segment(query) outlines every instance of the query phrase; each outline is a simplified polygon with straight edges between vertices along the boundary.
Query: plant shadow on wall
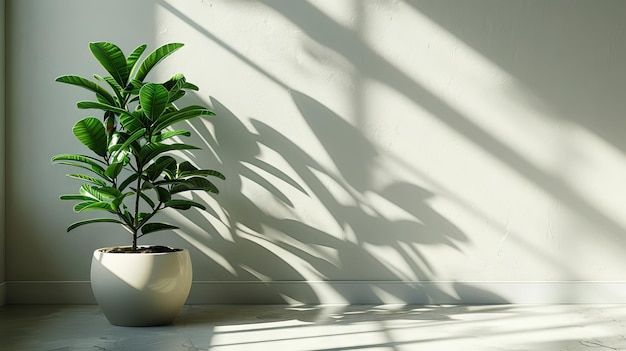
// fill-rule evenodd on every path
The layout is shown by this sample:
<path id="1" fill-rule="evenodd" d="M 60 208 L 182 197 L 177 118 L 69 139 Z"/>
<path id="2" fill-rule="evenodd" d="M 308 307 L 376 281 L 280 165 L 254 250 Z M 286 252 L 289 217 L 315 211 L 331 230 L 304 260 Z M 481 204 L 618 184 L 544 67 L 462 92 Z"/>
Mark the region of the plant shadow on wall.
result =
<path id="1" fill-rule="evenodd" d="M 404 182 L 394 182 L 380 190 L 369 186 L 368 169 L 375 167 L 376 149 L 359 131 L 321 103 L 304 94 L 293 91 L 292 97 L 301 114 L 337 166 L 338 173 L 321 164 L 298 144 L 259 119 L 250 119 L 251 129 L 216 99 L 212 99 L 211 104 L 216 116 L 210 120 L 213 133 L 204 122 L 189 122 L 202 137 L 204 145 L 220 158 L 220 168 L 228 180 L 220 195 L 220 204 L 225 214 L 213 213 L 214 219 L 187 216 L 180 225 L 197 245 L 209 247 L 219 257 L 213 259 L 224 271 L 216 276 L 224 280 L 259 281 L 267 283 L 255 287 L 257 296 L 273 296 L 272 302 L 322 303 L 329 302 L 372 303 L 405 302 L 413 303 L 482 301 L 505 302 L 503 298 L 461 283 L 440 287 L 427 284 L 437 273 L 437 267 L 432 266 L 424 253 L 428 248 L 445 247 L 460 251 L 469 239 L 457 227 L 434 210 L 428 203 L 433 194 L 420 186 Z M 298 218 L 302 206 L 316 207 L 316 203 L 343 230 L 339 233 L 321 229 L 325 225 L 315 221 L 315 212 L 307 219 Z M 282 158 L 291 170 L 285 172 L 261 158 L 261 149 L 271 151 Z M 403 219 L 388 218 L 372 201 L 372 197 L 406 213 Z M 262 190 L 253 193 L 268 195 L 256 199 L 245 191 L 251 184 Z M 353 281 L 361 281 L 366 288 L 354 293 Z M 206 230 L 193 230 L 206 225 L 213 234 L 206 236 Z M 298 204 L 287 195 L 295 192 Z M 303 283 L 296 289 L 289 282 Z"/>
<path id="2" fill-rule="evenodd" d="M 622 40 L 613 39 L 621 36 L 622 15 L 626 9 L 625 3 L 617 1 L 604 3 L 600 6 L 591 2 L 553 2 L 532 6 L 523 5 L 519 2 L 476 1 L 471 3 L 459 3 L 455 1 L 431 1 L 409 0 L 405 3 L 415 11 L 425 16 L 456 38 L 520 83 L 525 91 L 511 91 L 514 98 L 537 99 L 526 102 L 534 110 L 529 114 L 542 115 L 548 125 L 557 124 L 561 133 L 558 138 L 559 144 L 550 145 L 560 153 L 549 170 L 534 163 L 527 156 L 487 134 L 480 126 L 469 121 L 460 124 L 455 114 L 444 114 L 442 120 L 465 135 L 477 145 L 510 166 L 523 176 L 586 220 L 602 229 L 603 234 L 618 243 L 623 243 L 626 232 L 622 222 L 604 209 L 594 204 L 572 177 L 588 170 L 599 184 L 622 184 L 623 174 L 614 168 L 604 173 L 606 165 L 595 160 L 607 157 L 607 153 L 599 155 L 595 144 L 589 142 L 596 137 L 622 154 L 626 153 L 626 140 L 623 136 L 626 121 L 623 117 L 623 82 L 625 77 L 623 63 L 626 53 Z M 593 183 L 594 193 L 601 194 L 605 187 Z M 525 128 L 524 118 L 509 121 Z M 545 142 L 540 136 L 528 137 L 537 144 Z M 613 197 L 621 190 L 612 188 L 608 197 Z M 580 136 L 586 134 L 592 135 L 587 140 Z M 593 159 L 595 163 L 588 163 L 587 159 Z"/>
<path id="3" fill-rule="evenodd" d="M 228 180 L 222 189 L 219 202 L 225 214 L 214 213 L 212 218 L 186 215 L 181 226 L 200 250 L 222 269 L 211 275 L 210 280 L 272 282 L 276 284 L 255 285 L 255 295 L 262 295 L 261 288 L 283 301 L 312 303 L 334 301 L 361 302 L 505 302 L 504 298 L 466 284 L 456 283 L 427 284 L 437 278 L 438 268 L 431 264 L 427 251 L 431 249 L 461 250 L 470 240 L 455 225 L 435 211 L 429 202 L 436 194 L 416 184 L 392 180 L 382 190 L 371 185 L 372 169 L 378 167 L 376 158 L 380 156 L 376 146 L 359 130 L 319 101 L 290 87 L 170 4 L 163 2 L 161 6 L 272 82 L 287 90 L 301 115 L 292 117 L 304 120 L 332 162 L 332 169 L 294 140 L 264 122 L 262 115 L 245 121 L 215 99 L 210 102 L 216 115 L 209 126 L 197 121 L 190 122 L 221 164 L 209 166 L 221 170 Z M 313 39 L 353 60 L 357 66 L 417 101 L 436 101 L 434 97 L 379 57 L 354 35 L 350 34 L 308 3 L 275 2 L 263 2 L 302 27 L 303 31 L 323 30 L 324 36 L 310 35 Z M 405 214 L 401 218 L 387 215 L 376 206 L 382 202 Z M 332 220 L 320 223 L 317 213 L 302 209 L 309 206 L 316 208 Z M 448 113 L 451 109 L 444 104 L 433 102 L 436 113 Z M 306 291 L 295 289 L 288 282 L 300 282 L 308 285 Z M 355 293 L 350 281 L 360 281 L 365 288 Z M 278 155 L 281 162 L 267 161 L 266 154 Z M 321 19 L 320 26 L 313 28 L 306 27 L 317 21 Z M 393 281 L 399 284 L 378 284 L 383 281 Z M 346 42 L 349 48 L 343 52 Z"/>
<path id="4" fill-rule="evenodd" d="M 619 220 L 624 215 L 611 213 L 604 208 L 605 200 L 598 207 L 597 200 L 585 194 L 572 182 L 580 172 L 594 172 L 601 184 L 621 184 L 620 173 L 607 172 L 601 175 L 595 170 L 595 155 L 587 154 L 585 147 L 578 144 L 579 139 L 571 139 L 557 151 L 567 153 L 569 157 L 563 157 L 563 153 L 556 155 L 557 162 L 551 165 L 553 171 L 530 158 L 526 151 L 520 151 L 513 142 L 489 127 L 489 122 L 478 123 L 470 111 L 452 103 L 456 96 L 446 100 L 444 94 L 433 89 L 427 80 L 445 71 L 445 65 L 436 67 L 431 74 L 420 79 L 416 78 L 383 55 L 392 55 L 391 51 L 383 53 L 384 43 L 377 48 L 363 39 L 372 40 L 375 30 L 367 27 L 368 15 L 383 10 L 396 11 L 404 2 L 382 0 L 370 2 L 353 1 L 353 12 L 350 27 L 336 21 L 311 2 L 289 2 L 273 0 L 258 0 L 294 25 L 307 40 L 303 41 L 302 50 L 309 51 L 312 57 L 330 53 L 348 62 L 355 73 L 354 108 L 361 111 L 366 101 L 360 87 L 361 82 L 370 81 L 389 89 L 431 116 L 455 135 L 492 159 L 504 165 L 504 169 L 519 177 L 524 183 L 538 190 L 557 204 L 558 211 L 565 210 L 576 215 L 575 224 L 578 228 L 579 219 L 602 232 L 604 236 L 619 244 L 624 242 L 624 227 Z M 564 34 L 553 27 L 554 23 L 560 23 L 562 16 L 561 5 L 548 6 L 552 11 L 540 29 L 532 28 L 534 22 L 525 22 L 525 17 L 520 17 L 517 2 L 504 2 L 495 7 L 490 1 L 480 2 L 481 6 L 467 5 L 467 11 L 459 10 L 459 6 L 453 1 L 406 1 L 405 10 L 413 10 L 426 16 L 425 22 L 433 21 L 449 31 L 460 39 L 459 44 L 449 49 L 456 60 L 456 48 L 482 43 L 484 47 L 476 46 L 477 51 L 486 58 L 485 62 L 492 60 L 499 64 L 517 79 L 523 81 L 525 74 L 535 78 L 530 83 L 531 91 L 541 91 L 548 105 L 556 102 L 565 112 L 564 116 L 571 112 L 579 116 L 575 122 L 596 133 L 623 150 L 623 138 L 616 138 L 613 134 L 621 129 L 615 127 L 623 124 L 623 119 L 613 117 L 611 122 L 606 122 L 606 117 L 602 117 L 601 127 L 588 127 L 597 123 L 595 115 L 600 111 L 606 111 L 606 96 L 612 96 L 622 90 L 614 89 L 606 95 L 605 78 L 614 82 L 620 78 L 602 76 L 600 80 L 591 72 L 592 88 L 586 87 L 586 79 L 581 79 L 578 71 L 594 72 L 589 69 L 589 61 L 602 56 L 579 61 L 579 53 L 586 58 L 589 52 L 598 52 L 602 50 L 586 50 L 578 43 L 596 42 L 587 40 L 584 32 L 579 36 L 568 32 L 566 40 L 562 40 Z M 535 235 L 540 232 L 521 233 L 516 230 L 510 231 L 508 220 L 487 220 L 495 233 L 513 233 L 505 236 L 508 241 L 523 245 L 524 249 L 569 279 L 579 279 L 581 273 L 576 266 L 568 265 L 557 255 L 548 252 L 540 245 L 528 245 L 535 239 L 526 234 Z M 533 42 L 534 38 L 544 38 L 547 32 L 554 38 L 546 42 L 548 55 L 530 45 L 526 50 L 514 51 L 515 57 L 511 62 L 528 54 L 540 56 L 534 61 L 528 61 L 522 72 L 515 72 L 516 65 L 509 67 L 497 59 L 513 51 L 506 50 L 518 42 L 511 41 L 510 31 L 523 33 L 528 29 L 537 35 L 523 38 L 519 41 L 525 45 Z M 485 220 L 485 215 L 472 204 L 476 199 L 464 197 L 450 187 L 427 175 L 419 174 L 420 178 L 427 180 L 473 217 Z M 573 69 L 569 58 L 564 59 L 552 49 L 553 43 L 565 43 L 567 50 L 575 50 L 576 64 Z M 610 5 L 597 13 L 591 6 L 597 23 L 604 23 L 601 17 L 610 11 Z M 569 28 L 575 33 L 580 33 L 579 21 L 567 18 Z M 609 47 L 615 46 L 611 41 L 620 31 L 614 30 L 603 38 Z M 415 63 L 418 68 L 422 59 L 438 60 L 440 56 L 415 56 Z M 478 98 L 488 103 L 495 98 L 488 92 L 481 92 Z M 603 255 L 597 250 L 602 246 L 586 246 L 580 251 L 591 252 L 595 250 L 599 258 Z M 488 40 L 492 33 L 504 43 L 499 47 Z M 468 82 L 476 91 L 481 78 L 477 76 Z M 597 102 L 589 107 L 586 93 L 593 93 Z M 490 120 L 501 117 L 500 113 L 490 116 L 479 111 L 480 117 Z M 563 86 L 575 87 L 573 94 L 563 93 Z M 553 235 L 551 225 L 540 229 L 549 236 Z M 408 48 L 421 44 L 416 41 L 406 42 Z M 608 187 L 604 187 L 607 199 L 613 198 Z M 594 160 L 587 164 L 580 162 L 580 157 Z M 419 167 L 408 165 L 416 174 L 420 172 Z M 577 291 L 563 291 L 566 296 L 575 295 Z M 431 67 L 425 65 L 421 73 L 425 74 Z M 502 17 L 499 11 L 506 8 L 506 17 Z M 411 28 L 403 28 L 403 34 L 410 33 Z M 483 19 L 483 13 L 490 14 L 488 20 Z M 577 11 L 586 19 L 586 11 Z M 504 27 L 488 27 L 495 23 Z M 524 117 L 515 122 L 523 123 Z M 594 189 L 594 196 L 601 193 Z M 543 16 L 543 12 L 537 12 L 537 16 Z M 582 110 L 589 113 L 580 116 Z M 477 28 L 468 26 L 468 21 Z M 593 88 L 603 93 L 592 92 Z M 613 69 L 611 74 L 621 70 Z M 529 135 L 538 129 L 531 129 Z M 542 71 L 537 71 L 537 67 L 542 67 Z M 524 140 L 532 140 L 525 135 Z M 613 116 L 622 116 L 619 112 Z M 600 186 L 593 184 L 596 190 Z M 553 62 L 546 67 L 546 62 Z M 393 158 L 394 154 L 385 156 Z M 568 153 L 573 150 L 579 153 Z M 571 83 L 563 85 L 563 81 Z M 429 26 L 429 31 L 435 27 Z M 621 102 L 619 97 L 614 99 Z M 613 83 L 617 86 L 622 83 Z"/>

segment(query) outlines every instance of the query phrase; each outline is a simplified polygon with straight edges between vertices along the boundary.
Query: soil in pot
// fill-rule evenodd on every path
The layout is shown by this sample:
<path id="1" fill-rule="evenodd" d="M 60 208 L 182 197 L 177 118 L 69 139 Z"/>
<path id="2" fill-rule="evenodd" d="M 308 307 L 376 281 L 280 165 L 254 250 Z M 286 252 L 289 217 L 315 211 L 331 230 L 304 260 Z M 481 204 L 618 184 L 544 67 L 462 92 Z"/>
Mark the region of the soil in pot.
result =
<path id="1" fill-rule="evenodd" d="M 103 249 L 102 248 L 102 252 L 109 253 L 164 253 L 177 252 L 183 249 L 173 248 L 165 246 L 155 245 L 150 246 L 139 246 L 134 252 L 131 247 L 127 246 L 121 247 L 114 247 Z"/>

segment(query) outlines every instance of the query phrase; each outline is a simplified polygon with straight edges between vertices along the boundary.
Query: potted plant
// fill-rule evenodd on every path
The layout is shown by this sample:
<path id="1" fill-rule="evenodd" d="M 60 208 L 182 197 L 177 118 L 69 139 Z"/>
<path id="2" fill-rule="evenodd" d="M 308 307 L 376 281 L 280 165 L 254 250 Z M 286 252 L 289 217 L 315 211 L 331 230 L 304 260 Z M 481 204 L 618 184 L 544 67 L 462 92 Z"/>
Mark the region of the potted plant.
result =
<path id="1" fill-rule="evenodd" d="M 90 51 L 106 72 L 107 76 L 94 75 L 92 80 L 75 75 L 60 76 L 56 81 L 84 88 L 95 94 L 96 101 L 81 101 L 76 104 L 79 109 L 93 109 L 101 111 L 102 118 L 88 116 L 78 121 L 72 128 L 74 135 L 91 153 L 63 154 L 52 157 L 52 163 L 67 165 L 80 171 L 67 175 L 82 182 L 77 194 L 61 195 L 60 199 L 78 201 L 73 208 L 77 212 L 96 211 L 107 215 L 79 221 L 70 225 L 67 230 L 97 223 L 114 223 L 127 230 L 131 239 L 130 245 L 96 249 L 92 258 L 91 275 L 92 290 L 107 319 L 114 325 L 137 326 L 171 324 L 186 300 L 191 286 L 191 261 L 187 250 L 155 245 L 138 245 L 138 238 L 157 231 L 177 229 L 174 225 L 154 221 L 158 213 L 164 209 L 187 210 L 193 208 L 206 209 L 203 204 L 176 195 L 189 191 L 202 191 L 218 194 L 218 189 L 209 179 L 225 179 L 219 171 L 198 168 L 189 161 L 173 157 L 176 151 L 189 151 L 199 148 L 179 141 L 183 137 L 191 136 L 188 130 L 173 128 L 178 122 L 214 114 L 207 107 L 195 105 L 180 107 L 175 104 L 189 90 L 199 90 L 196 86 L 188 82 L 182 74 L 176 74 L 167 81 L 160 83 L 146 81 L 147 74 L 164 59 L 184 45 L 179 43 L 170 43 L 160 47 L 141 59 L 147 45 L 140 45 L 127 57 L 118 46 L 109 42 L 94 42 L 89 44 Z"/>

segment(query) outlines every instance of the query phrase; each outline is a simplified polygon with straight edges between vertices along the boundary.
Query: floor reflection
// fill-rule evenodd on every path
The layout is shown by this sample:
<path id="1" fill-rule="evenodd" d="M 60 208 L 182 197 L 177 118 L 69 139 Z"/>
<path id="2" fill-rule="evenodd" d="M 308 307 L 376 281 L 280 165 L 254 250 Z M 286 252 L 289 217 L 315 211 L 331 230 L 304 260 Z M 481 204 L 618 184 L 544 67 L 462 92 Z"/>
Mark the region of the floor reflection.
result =
<path id="1" fill-rule="evenodd" d="M 411 305 L 303 306 L 255 305 L 219 306 L 187 305 L 173 325 L 153 328 L 123 328 L 109 325 L 97 306 L 24 306 L 14 305 L 0 308 L 0 350 L 151 350 L 155 351 L 244 350 L 320 350 L 582 350 L 595 349 L 620 350 L 626 348 L 626 305 L 523 305 L 423 306 Z"/>

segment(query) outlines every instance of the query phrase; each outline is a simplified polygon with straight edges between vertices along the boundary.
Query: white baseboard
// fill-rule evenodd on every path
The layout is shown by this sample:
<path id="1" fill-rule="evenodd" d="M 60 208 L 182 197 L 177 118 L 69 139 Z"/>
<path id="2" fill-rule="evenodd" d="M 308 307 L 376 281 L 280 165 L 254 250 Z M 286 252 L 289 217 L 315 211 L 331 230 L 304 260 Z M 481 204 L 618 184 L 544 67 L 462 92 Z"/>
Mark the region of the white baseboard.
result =
<path id="1" fill-rule="evenodd" d="M 307 282 L 302 281 L 248 282 L 224 281 L 195 281 L 193 286 L 187 304 L 379 304 L 392 303 L 415 304 L 553 304 L 580 303 L 626 303 L 626 282 L 580 282 L 576 281 L 554 282 L 409 282 L 387 281 L 339 281 L 327 282 L 323 281 Z M 5 293 L 6 304 L 94 304 L 95 302 L 89 282 L 80 281 L 76 282 L 21 282 L 11 281 L 0 284 L 0 300 Z"/>
<path id="2" fill-rule="evenodd" d="M 91 290 L 90 282 L 74 281 L 8 281 L 6 284 L 6 305 L 19 304 L 95 304 L 95 299 Z"/>
<path id="3" fill-rule="evenodd" d="M 218 303 L 247 303 L 251 304 L 262 303 L 279 304 L 284 303 L 323 304 L 382 304 L 389 303 L 412 304 L 533 304 L 599 303 L 626 303 L 626 282 L 447 282 L 351 281 L 315 282 L 303 282 L 288 281 L 278 282 L 195 282 L 188 300 L 189 304 Z"/>

